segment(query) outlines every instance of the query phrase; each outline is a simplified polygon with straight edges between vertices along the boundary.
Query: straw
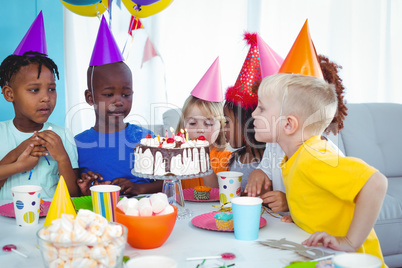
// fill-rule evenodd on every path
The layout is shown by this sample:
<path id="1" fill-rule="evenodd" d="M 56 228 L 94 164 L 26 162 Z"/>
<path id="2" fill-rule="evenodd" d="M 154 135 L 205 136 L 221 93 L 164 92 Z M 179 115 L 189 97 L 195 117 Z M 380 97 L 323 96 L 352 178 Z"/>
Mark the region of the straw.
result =
<path id="1" fill-rule="evenodd" d="M 28 256 L 21 252 L 17 250 L 12 248 L 11 251 L 25 258 L 28 258 Z"/>

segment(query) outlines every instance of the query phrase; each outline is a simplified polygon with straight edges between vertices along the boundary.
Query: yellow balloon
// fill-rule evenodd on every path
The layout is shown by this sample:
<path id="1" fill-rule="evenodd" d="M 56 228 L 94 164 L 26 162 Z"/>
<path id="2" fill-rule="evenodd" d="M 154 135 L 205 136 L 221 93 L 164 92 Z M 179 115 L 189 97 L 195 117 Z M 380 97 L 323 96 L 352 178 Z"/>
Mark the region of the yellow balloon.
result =
<path id="1" fill-rule="evenodd" d="M 122 0 L 122 1 L 128 10 L 134 17 L 141 18 L 145 18 L 155 14 L 161 11 L 171 4 L 172 1 L 173 3 L 173 0 L 161 0 L 153 4 L 149 5 L 143 5 L 142 4 L 140 12 L 133 8 L 136 4 L 133 1 L 129 0 Z"/>
<path id="2" fill-rule="evenodd" d="M 108 7 L 108 0 L 104 0 L 100 1 L 99 2 L 92 5 L 86 6 L 79 6 L 70 4 L 60 0 L 65 7 L 74 13 L 84 16 L 93 17 L 103 14 L 107 9 Z"/>

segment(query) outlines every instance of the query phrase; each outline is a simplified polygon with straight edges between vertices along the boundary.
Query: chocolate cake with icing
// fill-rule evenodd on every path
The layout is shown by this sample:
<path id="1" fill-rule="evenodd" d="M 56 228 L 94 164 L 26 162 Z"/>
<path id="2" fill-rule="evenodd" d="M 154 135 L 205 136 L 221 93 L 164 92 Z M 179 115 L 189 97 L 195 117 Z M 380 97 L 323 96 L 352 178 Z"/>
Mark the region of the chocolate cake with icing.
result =
<path id="1" fill-rule="evenodd" d="M 194 176 L 205 173 L 211 170 L 209 155 L 209 142 L 205 140 L 205 137 L 201 136 L 197 139 L 191 140 L 185 140 L 179 136 L 174 137 L 176 138 L 161 139 L 157 137 L 153 139 L 150 135 L 139 142 L 134 150 L 135 161 L 134 168 L 135 173 L 160 176 L 174 175 L 175 176 L 181 176 L 185 175 Z"/>

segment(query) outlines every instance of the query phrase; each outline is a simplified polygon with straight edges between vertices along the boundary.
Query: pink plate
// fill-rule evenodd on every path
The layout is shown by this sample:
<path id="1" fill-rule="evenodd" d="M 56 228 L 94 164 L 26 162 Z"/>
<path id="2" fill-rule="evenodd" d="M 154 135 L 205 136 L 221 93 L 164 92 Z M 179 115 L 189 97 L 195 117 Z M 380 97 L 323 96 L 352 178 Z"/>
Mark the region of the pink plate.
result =
<path id="1" fill-rule="evenodd" d="M 189 188 L 187 189 L 183 189 L 183 194 L 184 200 L 188 201 L 205 202 L 215 201 L 219 201 L 219 189 L 217 188 L 211 188 L 210 197 L 209 199 L 205 200 L 198 200 L 194 198 L 194 190 L 193 188 Z"/>
<path id="2" fill-rule="evenodd" d="M 195 226 L 199 228 L 204 229 L 216 231 L 231 232 L 235 231 L 233 230 L 221 230 L 216 227 L 216 224 L 214 216 L 214 215 L 219 212 L 211 212 L 194 217 L 191 222 Z M 266 225 L 266 221 L 267 220 L 262 217 L 260 219 L 260 228 L 261 228 Z"/>
<path id="3" fill-rule="evenodd" d="M 12 203 L 8 203 L 1 206 L 0 207 L 0 215 L 7 216 L 5 217 L 10 217 L 14 218 L 15 217 L 14 208 L 14 204 Z M 46 216 L 50 206 L 51 202 L 47 201 L 44 201 L 40 206 L 40 217 L 42 217 Z"/>

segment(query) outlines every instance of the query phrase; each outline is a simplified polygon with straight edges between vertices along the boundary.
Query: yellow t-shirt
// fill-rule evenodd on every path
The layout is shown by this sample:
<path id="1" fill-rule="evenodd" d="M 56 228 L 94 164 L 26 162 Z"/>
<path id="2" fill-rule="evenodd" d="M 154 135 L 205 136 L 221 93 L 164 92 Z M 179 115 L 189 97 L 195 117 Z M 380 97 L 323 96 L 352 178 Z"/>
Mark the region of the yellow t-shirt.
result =
<path id="1" fill-rule="evenodd" d="M 293 221 L 304 230 L 310 233 L 318 231 L 324 231 L 335 236 L 346 236 L 354 214 L 355 204 L 355 198 L 367 181 L 377 170 L 359 159 L 351 157 L 342 157 L 337 154 L 336 150 L 318 136 L 315 136 L 306 141 L 289 160 L 286 155 L 281 165 L 288 204 Z M 373 229 L 362 246 L 356 252 L 363 252 L 371 254 L 383 259 L 378 239 Z"/>
<path id="2" fill-rule="evenodd" d="M 229 169 L 228 164 L 231 155 L 231 151 L 227 150 L 221 151 L 218 150 L 214 147 L 210 152 L 210 163 L 212 168 L 215 173 L 215 174 L 222 171 L 226 171 Z M 204 186 L 204 183 L 202 178 L 195 178 L 193 179 L 185 179 L 181 181 L 183 189 L 192 188 L 196 186 Z"/>

